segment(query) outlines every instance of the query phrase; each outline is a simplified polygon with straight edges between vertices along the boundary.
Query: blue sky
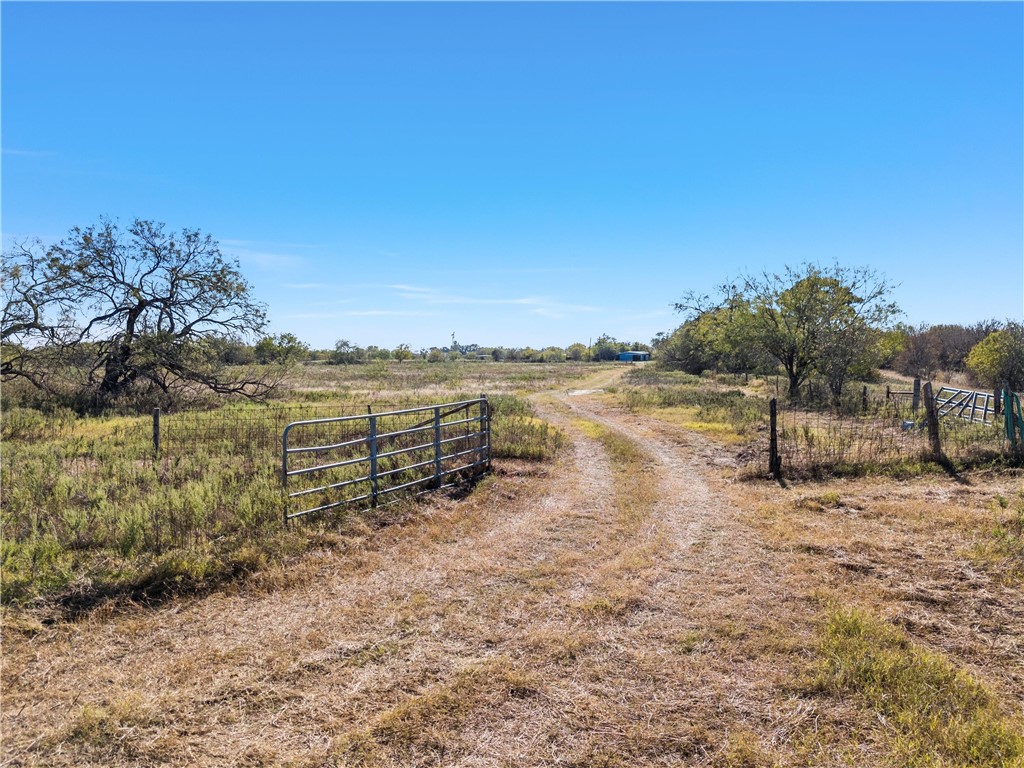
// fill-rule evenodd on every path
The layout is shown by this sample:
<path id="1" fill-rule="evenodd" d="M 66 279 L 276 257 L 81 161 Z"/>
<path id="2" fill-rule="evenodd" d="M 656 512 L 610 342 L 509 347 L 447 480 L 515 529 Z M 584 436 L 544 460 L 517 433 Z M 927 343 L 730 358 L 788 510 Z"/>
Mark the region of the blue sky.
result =
<path id="1" fill-rule="evenodd" d="M 141 217 L 209 232 L 237 260 L 269 312 L 273 332 L 291 332 L 318 348 L 344 338 L 363 345 L 444 346 L 454 332 L 461 343 L 541 347 L 610 336 L 645 341 L 680 322 L 671 305 L 689 290 L 704 291 L 743 271 L 776 270 L 808 261 L 874 267 L 898 285 L 894 295 L 912 324 L 1022 318 L 1024 306 L 1024 3 L 377 3 L 2 3 L 2 43 L 2 222 L 4 243 L 31 235 L 55 242 L 73 226 Z"/>

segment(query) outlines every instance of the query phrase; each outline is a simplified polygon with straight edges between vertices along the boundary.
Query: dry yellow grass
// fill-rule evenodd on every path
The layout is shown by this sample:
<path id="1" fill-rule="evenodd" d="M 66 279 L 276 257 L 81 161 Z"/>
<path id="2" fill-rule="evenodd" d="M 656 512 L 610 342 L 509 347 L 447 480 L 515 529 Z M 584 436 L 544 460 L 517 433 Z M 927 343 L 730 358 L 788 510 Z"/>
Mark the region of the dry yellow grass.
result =
<path id="1" fill-rule="evenodd" d="M 862 697 L 813 687 L 825 615 L 837 603 L 862 606 L 970 672 L 995 692 L 1008 718 L 1022 703 L 1020 584 L 1002 577 L 995 549 L 981 557 L 974 544 L 1003 508 L 989 503 L 996 492 L 1015 499 L 1016 481 L 1000 478 L 998 492 L 981 485 L 868 483 L 789 487 L 734 483 L 728 450 L 693 432 L 622 412 L 598 398 L 561 395 L 538 399 L 538 407 L 570 437 L 570 446 L 554 464 L 503 462 L 494 477 L 463 500 L 436 498 L 362 528 L 353 523 L 309 555 L 209 596 L 177 600 L 159 608 L 98 612 L 73 624 L 33 625 L 29 617 L 5 617 L 2 725 L 6 766 L 272 766 L 687 766 L 892 765 L 895 753 L 888 733 Z"/>

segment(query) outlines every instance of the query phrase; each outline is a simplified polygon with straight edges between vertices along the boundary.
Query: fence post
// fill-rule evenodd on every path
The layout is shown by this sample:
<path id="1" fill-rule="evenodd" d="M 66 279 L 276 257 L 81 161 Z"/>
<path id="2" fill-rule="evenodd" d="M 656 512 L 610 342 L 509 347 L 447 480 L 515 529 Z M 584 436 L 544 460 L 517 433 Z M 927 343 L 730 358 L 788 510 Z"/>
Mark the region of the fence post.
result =
<path id="1" fill-rule="evenodd" d="M 996 386 L 993 391 L 994 403 L 994 416 L 998 417 L 1002 412 L 1002 388 Z"/>
<path id="2" fill-rule="evenodd" d="M 769 466 L 769 475 L 773 478 L 777 480 L 781 479 L 782 475 L 781 459 L 778 448 L 777 421 L 777 398 L 772 398 L 769 403 L 770 421 L 770 425 Z"/>
<path id="3" fill-rule="evenodd" d="M 915 416 L 920 408 L 921 394 L 921 381 L 919 377 L 915 377 L 913 384 L 913 388 L 912 411 Z"/>
<path id="4" fill-rule="evenodd" d="M 928 426 L 929 440 L 931 451 L 936 459 L 940 458 L 942 454 L 939 430 L 938 415 L 933 394 L 931 382 L 924 383 L 924 397 L 926 414 Z"/>
<path id="5" fill-rule="evenodd" d="M 152 413 L 153 421 L 153 439 L 154 453 L 157 457 L 160 452 L 160 416 L 161 412 L 159 407 L 154 408 Z"/>
<path id="6" fill-rule="evenodd" d="M 369 415 L 369 450 L 371 490 L 371 503 L 373 507 L 377 506 L 379 488 L 378 481 L 378 460 L 377 429 L 377 417 L 373 415 Z"/>
<path id="7" fill-rule="evenodd" d="M 862 392 L 862 410 L 866 413 L 868 409 L 868 386 L 864 384 Z"/>

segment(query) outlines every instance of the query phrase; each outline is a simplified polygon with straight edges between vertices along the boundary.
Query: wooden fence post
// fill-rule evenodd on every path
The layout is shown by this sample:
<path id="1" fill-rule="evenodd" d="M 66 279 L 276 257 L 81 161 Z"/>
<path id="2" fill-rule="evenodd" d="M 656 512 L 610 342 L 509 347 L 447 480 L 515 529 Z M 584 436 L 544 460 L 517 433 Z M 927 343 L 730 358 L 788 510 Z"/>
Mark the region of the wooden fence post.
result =
<path id="1" fill-rule="evenodd" d="M 769 403 L 770 411 L 770 430 L 769 461 L 769 475 L 773 478 L 777 480 L 781 479 L 782 475 L 781 459 L 778 448 L 777 419 L 777 402 L 776 398 L 772 398 Z"/>
<path id="2" fill-rule="evenodd" d="M 862 391 L 862 409 L 865 414 L 868 409 L 868 388 L 865 384 Z"/>
<path id="3" fill-rule="evenodd" d="M 942 454 L 939 431 L 938 415 L 932 389 L 931 382 L 924 383 L 924 397 L 926 414 L 928 426 L 929 440 L 931 451 L 936 459 L 940 458 Z"/>
<path id="4" fill-rule="evenodd" d="M 913 384 L 912 412 L 916 416 L 920 406 L 921 396 L 921 381 L 919 377 L 915 377 Z"/>
<path id="5" fill-rule="evenodd" d="M 1002 388 L 996 386 L 993 391 L 994 405 L 994 415 L 997 417 L 1002 414 Z"/>
<path id="6" fill-rule="evenodd" d="M 159 407 L 153 409 L 152 415 L 153 419 L 153 438 L 154 454 L 158 456 L 160 452 L 160 416 L 161 412 Z"/>

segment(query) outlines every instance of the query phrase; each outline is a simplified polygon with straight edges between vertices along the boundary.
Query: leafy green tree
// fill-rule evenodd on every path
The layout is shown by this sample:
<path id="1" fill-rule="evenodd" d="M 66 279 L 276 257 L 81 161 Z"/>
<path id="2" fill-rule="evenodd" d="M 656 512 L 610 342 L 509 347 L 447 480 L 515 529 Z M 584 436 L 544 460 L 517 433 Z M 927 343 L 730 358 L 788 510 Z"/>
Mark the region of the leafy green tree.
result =
<path id="1" fill-rule="evenodd" d="M 591 349 L 591 359 L 599 361 L 609 361 L 617 359 L 619 353 L 625 350 L 626 346 L 607 334 L 601 334 Z"/>
<path id="2" fill-rule="evenodd" d="M 787 266 L 782 274 L 743 275 L 738 284 L 720 287 L 720 301 L 715 303 L 707 297 L 689 294 L 675 307 L 695 318 L 708 317 L 732 347 L 764 351 L 783 368 L 789 381 L 789 396 L 796 399 L 801 384 L 815 371 L 823 376 L 836 400 L 852 372 L 875 361 L 879 331 L 883 330 L 900 311 L 889 299 L 892 287 L 870 268 L 848 268 L 837 265 L 826 269 L 808 263 L 798 270 Z"/>
<path id="3" fill-rule="evenodd" d="M 309 358 L 311 349 L 290 332 L 271 336 L 267 336 L 259 340 L 255 346 L 254 351 L 256 362 L 263 364 L 294 365 Z"/>
<path id="4" fill-rule="evenodd" d="M 970 350 L 966 358 L 966 366 L 979 380 L 992 387 L 998 387 L 1007 384 L 1012 391 L 1024 390 L 1024 325 L 1016 322 L 1008 322 L 1002 330 L 992 332 Z"/>
<path id="5" fill-rule="evenodd" d="M 392 351 L 392 356 L 396 361 L 401 362 L 413 359 L 414 355 L 408 344 L 400 344 Z"/>
<path id="6" fill-rule="evenodd" d="M 577 342 L 566 348 L 566 356 L 569 360 L 576 361 L 586 360 L 588 351 L 587 347 L 581 343 Z"/>
<path id="7" fill-rule="evenodd" d="M 256 362 L 254 347 L 238 339 L 226 338 L 216 338 L 211 340 L 212 347 L 217 350 L 218 360 L 227 365 L 250 365 Z"/>
<path id="8" fill-rule="evenodd" d="M 733 333 L 736 308 L 716 307 L 698 314 L 678 328 L 670 335 L 656 339 L 654 357 L 663 367 L 674 368 L 696 375 L 708 370 L 724 372 L 751 372 L 771 368 L 771 359 L 760 348 L 744 343 L 742 339 Z"/>
<path id="9" fill-rule="evenodd" d="M 901 322 L 894 324 L 891 329 L 882 331 L 879 341 L 879 354 L 880 358 L 879 367 L 893 370 L 898 359 L 907 347 L 910 338 L 914 331 L 913 327 Z"/>
<path id="10" fill-rule="evenodd" d="M 428 362 L 435 363 L 444 361 L 445 357 L 444 353 L 439 349 L 440 348 L 435 347 L 430 349 L 428 353 L 426 358 Z"/>
<path id="11" fill-rule="evenodd" d="M 80 410 L 102 409 L 127 395 L 164 403 L 203 387 L 215 392 L 261 398 L 277 383 L 268 375 L 224 369 L 215 340 L 224 337 L 242 339 L 258 335 L 266 323 L 264 307 L 252 299 L 251 292 L 236 263 L 224 259 L 215 240 L 197 230 L 167 232 L 163 224 L 137 219 L 125 230 L 105 218 L 98 226 L 72 229 L 63 241 L 44 249 L 39 241 L 4 252 L 2 269 L 4 305 L 0 341 L 18 352 L 3 354 L 1 372 L 4 379 L 22 378 L 57 395 L 51 383 L 61 378 L 76 390 L 71 395 Z M 72 358 L 87 352 L 89 360 L 81 365 L 71 365 Z"/>
<path id="12" fill-rule="evenodd" d="M 364 353 L 360 347 L 346 339 L 341 339 L 336 342 L 330 361 L 334 365 L 347 365 L 359 363 L 363 361 Z"/>

